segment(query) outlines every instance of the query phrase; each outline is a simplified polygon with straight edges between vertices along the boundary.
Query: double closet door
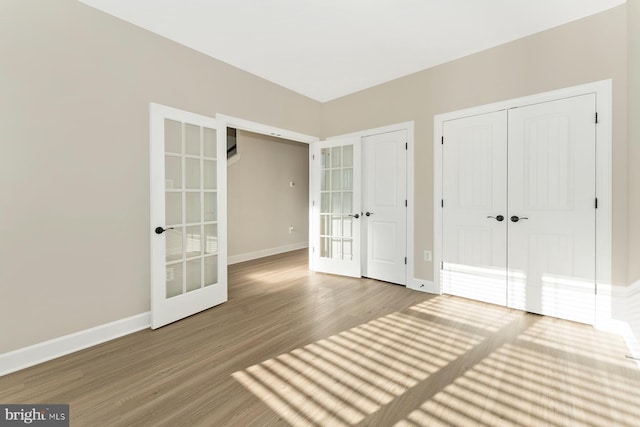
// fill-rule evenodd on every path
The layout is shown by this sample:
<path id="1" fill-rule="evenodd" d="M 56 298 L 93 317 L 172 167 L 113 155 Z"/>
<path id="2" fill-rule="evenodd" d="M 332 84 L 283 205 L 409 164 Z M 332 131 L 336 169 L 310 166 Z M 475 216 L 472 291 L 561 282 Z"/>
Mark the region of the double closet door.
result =
<path id="1" fill-rule="evenodd" d="M 313 268 L 318 271 L 355 277 L 367 277 L 398 284 L 406 285 L 406 237 L 407 229 L 406 168 L 407 136 L 404 130 L 371 135 L 366 137 L 342 138 L 320 141 L 314 149 L 311 169 L 318 183 L 314 189 L 313 202 L 312 230 L 317 230 L 312 237 Z"/>
<path id="2" fill-rule="evenodd" d="M 595 94 L 590 94 L 447 121 L 443 128 L 443 250 L 442 279 L 444 292 L 451 294 L 537 313 L 592 324 L 595 313 L 595 211 L 597 207 L 595 195 L 596 167 Z"/>

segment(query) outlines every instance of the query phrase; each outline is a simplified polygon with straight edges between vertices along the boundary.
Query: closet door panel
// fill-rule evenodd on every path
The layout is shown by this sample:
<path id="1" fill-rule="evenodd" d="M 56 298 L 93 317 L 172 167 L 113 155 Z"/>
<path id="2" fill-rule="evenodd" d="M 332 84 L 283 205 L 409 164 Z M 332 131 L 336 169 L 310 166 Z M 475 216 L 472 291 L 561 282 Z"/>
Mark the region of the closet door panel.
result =
<path id="1" fill-rule="evenodd" d="M 506 254 L 507 148 L 506 111 L 491 113 L 444 122 L 443 169 L 443 264 L 442 279 L 445 293 L 502 305 L 506 305 Z"/>
<path id="2" fill-rule="evenodd" d="M 595 94 L 576 97 L 509 110 L 508 213 L 509 220 L 508 245 L 509 306 L 537 313 L 588 323 L 593 323 L 595 304 Z"/>

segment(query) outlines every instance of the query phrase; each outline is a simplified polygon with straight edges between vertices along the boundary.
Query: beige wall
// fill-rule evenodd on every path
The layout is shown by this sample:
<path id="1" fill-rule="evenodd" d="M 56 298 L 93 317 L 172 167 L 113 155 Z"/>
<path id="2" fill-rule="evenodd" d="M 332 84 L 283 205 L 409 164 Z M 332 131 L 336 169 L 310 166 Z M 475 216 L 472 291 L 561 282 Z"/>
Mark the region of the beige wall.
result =
<path id="1" fill-rule="evenodd" d="M 0 353 L 149 311 L 149 244 L 151 225 L 149 221 L 149 101 L 208 115 L 222 113 L 312 135 L 320 133 L 321 104 L 71 0 L 1 0 L 0 9 L 0 183 Z"/>
<path id="2" fill-rule="evenodd" d="M 438 114 L 599 80 L 612 78 L 614 88 L 613 189 L 613 253 L 614 283 L 626 284 L 627 212 L 627 196 L 626 49 L 626 23 L 625 5 L 608 11 L 439 66 L 345 97 L 323 104 L 323 137 L 331 136 L 411 120 L 415 120 L 415 270 L 414 277 L 431 281 L 433 274 L 433 265 L 422 260 L 422 250 L 433 248 L 433 116 Z"/>
<path id="3" fill-rule="evenodd" d="M 629 126 L 629 144 L 628 159 L 629 185 L 628 244 L 628 280 L 630 284 L 640 281 L 640 0 L 627 0 L 628 58 L 628 74 L 629 96 L 628 110 Z M 636 312 L 640 311 L 638 307 Z"/>
<path id="4" fill-rule="evenodd" d="M 238 131 L 239 160 L 228 167 L 228 253 L 230 257 L 301 243 L 308 243 L 309 203 L 309 146 L 305 144 L 248 132 Z M 289 233 L 289 226 L 294 226 L 294 231 Z M 294 187 L 289 186 L 290 181 L 295 183 Z"/>

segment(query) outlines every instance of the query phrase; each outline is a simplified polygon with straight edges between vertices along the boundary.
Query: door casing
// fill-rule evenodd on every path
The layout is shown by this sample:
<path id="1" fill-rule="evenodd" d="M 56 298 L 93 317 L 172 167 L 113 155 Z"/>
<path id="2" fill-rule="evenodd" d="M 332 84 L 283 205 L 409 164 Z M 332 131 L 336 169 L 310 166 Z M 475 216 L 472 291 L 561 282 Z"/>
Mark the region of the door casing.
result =
<path id="1" fill-rule="evenodd" d="M 433 281 L 426 291 L 440 295 L 443 291 L 441 278 L 442 252 L 444 236 L 442 230 L 442 149 L 443 125 L 445 121 L 556 100 L 576 96 L 595 93 L 596 97 L 597 124 L 596 129 L 596 196 L 598 200 L 598 207 L 596 214 L 596 290 L 611 287 L 612 206 L 612 81 L 609 79 L 500 102 L 434 116 L 434 238 Z M 596 324 L 599 314 L 606 311 L 606 307 L 601 306 L 607 302 L 596 298 Z"/>

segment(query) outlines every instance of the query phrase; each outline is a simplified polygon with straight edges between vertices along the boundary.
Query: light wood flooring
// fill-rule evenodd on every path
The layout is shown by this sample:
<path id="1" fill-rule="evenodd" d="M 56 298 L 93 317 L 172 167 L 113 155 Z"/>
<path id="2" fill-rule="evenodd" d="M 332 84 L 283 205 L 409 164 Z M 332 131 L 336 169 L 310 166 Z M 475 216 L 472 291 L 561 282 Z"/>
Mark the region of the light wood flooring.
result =
<path id="1" fill-rule="evenodd" d="M 229 302 L 155 331 L 146 330 L 0 378 L 0 403 L 70 403 L 72 426 L 269 426 L 273 425 L 360 426 L 636 426 L 640 425 L 640 372 L 619 337 L 597 331 L 591 327 L 448 296 L 435 296 L 407 290 L 400 286 L 365 279 L 356 280 L 307 271 L 307 254 L 304 250 L 230 266 Z"/>

